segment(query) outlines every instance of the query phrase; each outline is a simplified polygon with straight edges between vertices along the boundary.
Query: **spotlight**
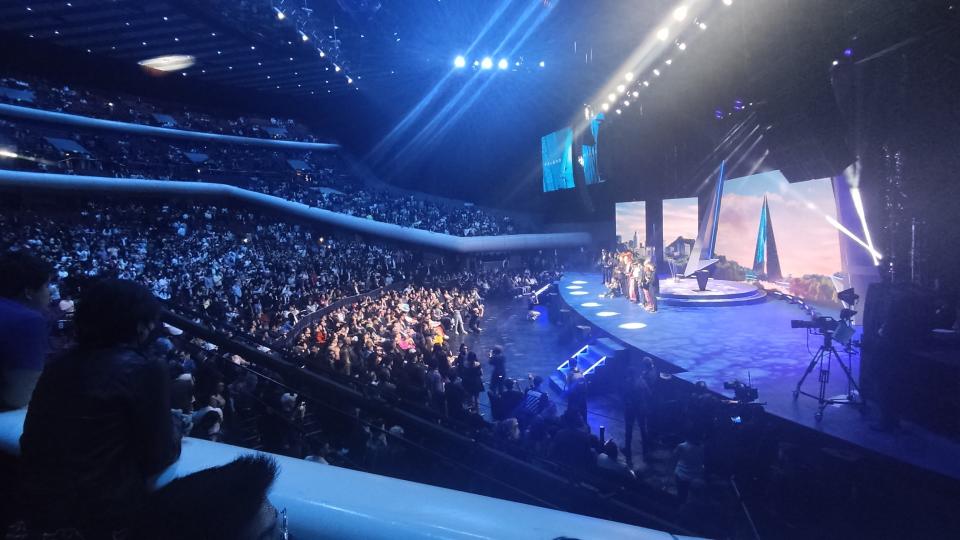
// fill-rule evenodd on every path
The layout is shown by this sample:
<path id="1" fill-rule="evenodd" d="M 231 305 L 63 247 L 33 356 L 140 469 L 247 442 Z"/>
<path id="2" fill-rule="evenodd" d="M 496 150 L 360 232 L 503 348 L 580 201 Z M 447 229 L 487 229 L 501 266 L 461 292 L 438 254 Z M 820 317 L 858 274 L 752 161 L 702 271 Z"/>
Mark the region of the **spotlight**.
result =
<path id="1" fill-rule="evenodd" d="M 616 114 L 620 115 L 621 114 L 622 114 L 621 108 L 620 110 L 619 108 L 615 110 Z"/>
<path id="2" fill-rule="evenodd" d="M 665 27 L 660 29 L 659 29 L 656 34 L 657 38 L 662 41 L 666 41 L 668 39 L 669 35 L 669 29 Z"/>
<path id="3" fill-rule="evenodd" d="M 708 28 L 706 23 L 705 23 L 701 21 L 701 22 L 698 23 L 698 28 L 699 26 L 700 30 L 705 30 Z"/>
<path id="4" fill-rule="evenodd" d="M 301 30 L 299 33 L 302 41 L 305 42 L 309 41 L 309 36 Z"/>
<path id="5" fill-rule="evenodd" d="M 493 61 L 490 57 L 486 57 L 482 59 L 481 64 L 481 69 L 486 70 L 492 69 L 493 65 Z"/>
<path id="6" fill-rule="evenodd" d="M 455 58 L 454 62 L 454 66 L 457 68 L 461 68 L 465 67 L 466 63 L 466 60 L 464 56 L 460 55 L 459 55 Z"/>
<path id="7" fill-rule="evenodd" d="M 672 65 L 672 59 L 667 59 L 664 63 L 669 66 L 670 65 Z"/>
<path id="8" fill-rule="evenodd" d="M 627 72 L 624 76 L 624 77 L 627 82 L 631 82 L 634 78 L 634 74 L 631 72 Z"/>
<path id="9" fill-rule="evenodd" d="M 283 20 L 287 17 L 286 16 L 282 10 L 281 10 L 277 7 L 273 7 L 274 12 L 275 11 L 277 19 L 279 20 Z"/>
<path id="10" fill-rule="evenodd" d="M 621 85 L 623 84 L 617 86 L 617 91 L 622 94 L 623 93 L 625 92 L 625 85 Z"/>
<path id="11" fill-rule="evenodd" d="M 335 72 L 339 72 L 341 71 L 341 67 L 337 64 L 334 64 L 334 66 Z"/>
<path id="12" fill-rule="evenodd" d="M 508 60 L 504 58 L 501 58 L 498 63 L 498 68 L 501 70 L 505 70 L 508 68 L 509 64 Z"/>
<path id="13" fill-rule="evenodd" d="M 539 63 L 539 67 L 542 68 L 546 67 L 545 66 L 545 61 L 540 61 Z"/>
<path id="14" fill-rule="evenodd" d="M 612 102 L 616 101 L 617 97 L 616 94 L 612 93 L 611 92 L 608 96 L 608 100 L 611 102 Z"/>
<path id="15" fill-rule="evenodd" d="M 353 79 L 350 77 L 348 75 L 346 79 L 347 83 L 348 84 L 353 84 Z"/>
<path id="16" fill-rule="evenodd" d="M 674 20 L 678 21 L 683 21 L 687 15 L 689 9 L 685 6 L 680 6 L 673 11 L 673 16 Z"/>
<path id="17" fill-rule="evenodd" d="M 320 58 L 324 58 L 326 56 L 325 52 L 322 50 L 318 49 Z"/>
<path id="18" fill-rule="evenodd" d="M 624 100 L 623 103 L 624 106 L 629 107 L 630 105 L 630 101 L 628 100 Z"/>
<path id="19" fill-rule="evenodd" d="M 609 111 L 609 103 L 604 102 L 602 105 L 602 109 L 606 112 L 607 111 Z"/>
<path id="20" fill-rule="evenodd" d="M 654 69 L 653 72 L 654 75 L 658 77 L 662 74 L 660 72 L 658 69 Z"/>
<path id="21" fill-rule="evenodd" d="M 649 87 L 650 85 L 649 81 L 645 80 L 642 84 L 646 87 Z"/>
<path id="22" fill-rule="evenodd" d="M 843 51 L 843 55 L 848 58 L 852 57 L 853 55 L 853 50 L 850 48 L 848 48 Z"/>
<path id="23" fill-rule="evenodd" d="M 632 94 L 634 98 L 638 98 L 639 96 L 639 92 L 637 91 L 633 91 Z"/>
<path id="24" fill-rule="evenodd" d="M 837 66 L 839 65 L 839 61 L 837 60 L 833 60 L 832 62 L 832 66 Z"/>
<path id="25" fill-rule="evenodd" d="M 733 0 L 722 0 L 722 3 L 726 6 L 731 6 L 733 2 Z"/>
<path id="26" fill-rule="evenodd" d="M 685 42 L 679 42 L 677 45 L 679 49 L 679 50 L 684 51 L 686 50 L 687 46 Z"/>

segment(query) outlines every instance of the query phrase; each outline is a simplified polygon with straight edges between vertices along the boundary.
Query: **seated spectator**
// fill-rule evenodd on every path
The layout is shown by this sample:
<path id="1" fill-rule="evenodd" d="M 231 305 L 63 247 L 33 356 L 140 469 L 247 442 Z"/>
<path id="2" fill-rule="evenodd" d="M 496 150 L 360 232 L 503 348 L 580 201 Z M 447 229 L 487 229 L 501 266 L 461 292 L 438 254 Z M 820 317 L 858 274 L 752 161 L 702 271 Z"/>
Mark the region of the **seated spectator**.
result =
<path id="1" fill-rule="evenodd" d="M 44 313 L 50 301 L 50 278 L 52 267 L 40 259 L 26 252 L 10 252 L 0 257 L 0 411 L 25 407 L 29 401 L 41 373 L 47 352 L 49 328 Z"/>
<path id="2" fill-rule="evenodd" d="M 204 470 L 175 480 L 149 496 L 142 512 L 131 530 L 130 538 L 142 540 L 263 540 L 288 538 L 285 512 L 279 512 L 270 502 L 267 495 L 278 474 L 278 467 L 272 459 L 264 456 L 244 456 L 228 464 Z"/>
<path id="3" fill-rule="evenodd" d="M 77 345 L 45 366 L 28 410 L 21 439 L 22 489 L 25 516 L 31 529 L 48 530 L 71 527 L 90 537 L 106 536 L 129 525 L 131 517 L 145 499 L 148 478 L 161 472 L 179 457 L 180 441 L 175 435 L 170 403 L 170 383 L 165 363 L 143 356 L 157 323 L 160 307 L 147 288 L 129 281 L 109 279 L 98 282 L 87 290 L 79 302 L 76 321 Z"/>
<path id="4" fill-rule="evenodd" d="M 615 441 L 609 440 L 603 445 L 603 451 L 597 457 L 597 467 L 615 477 L 634 479 L 635 475 L 628 465 L 619 461 L 619 450 Z"/>

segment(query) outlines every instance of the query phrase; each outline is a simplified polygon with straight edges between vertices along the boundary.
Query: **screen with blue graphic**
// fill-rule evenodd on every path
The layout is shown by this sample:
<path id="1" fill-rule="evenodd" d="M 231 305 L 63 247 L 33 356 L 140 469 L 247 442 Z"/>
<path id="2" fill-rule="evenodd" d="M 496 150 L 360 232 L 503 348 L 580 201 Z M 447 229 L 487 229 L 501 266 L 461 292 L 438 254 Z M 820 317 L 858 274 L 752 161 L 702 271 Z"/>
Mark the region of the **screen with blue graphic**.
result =
<path id="1" fill-rule="evenodd" d="M 600 172 L 598 154 L 598 137 L 601 124 L 605 118 L 604 113 L 598 113 L 590 122 L 589 129 L 584 135 L 584 142 L 586 143 L 581 145 L 580 163 L 583 168 L 585 184 L 590 185 L 596 184 L 605 181 Z"/>
<path id="2" fill-rule="evenodd" d="M 572 149 L 573 145 L 573 133 L 571 128 L 564 128 L 541 138 L 543 174 L 543 192 L 574 188 L 573 163 Z"/>
<path id="3" fill-rule="evenodd" d="M 601 180 L 598 169 L 597 153 L 596 146 L 586 145 L 582 145 L 582 151 L 581 156 L 584 173 L 585 184 L 590 185 L 599 183 Z"/>

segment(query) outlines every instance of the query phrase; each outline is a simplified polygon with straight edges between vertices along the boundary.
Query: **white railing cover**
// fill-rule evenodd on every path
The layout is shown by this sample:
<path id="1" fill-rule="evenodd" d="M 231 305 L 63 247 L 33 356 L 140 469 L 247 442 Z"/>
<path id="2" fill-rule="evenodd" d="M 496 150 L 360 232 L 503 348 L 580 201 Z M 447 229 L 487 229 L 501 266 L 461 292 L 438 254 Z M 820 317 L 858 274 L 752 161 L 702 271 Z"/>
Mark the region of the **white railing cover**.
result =
<path id="1" fill-rule="evenodd" d="M 563 537 L 585 540 L 651 539 L 666 540 L 680 538 L 669 533 L 447 489 L 274 455 L 282 470 L 269 496 L 276 507 L 287 508 L 291 533 L 296 539 L 320 539 L 331 538 L 351 540 L 443 539 L 474 540 L 488 539 L 547 540 Z M 162 485 L 177 477 L 229 462 L 239 456 L 256 452 L 233 446 L 185 437 L 180 459 L 163 473 L 156 483 Z M 0 413 L 0 452 L 17 455 L 26 409 Z"/>

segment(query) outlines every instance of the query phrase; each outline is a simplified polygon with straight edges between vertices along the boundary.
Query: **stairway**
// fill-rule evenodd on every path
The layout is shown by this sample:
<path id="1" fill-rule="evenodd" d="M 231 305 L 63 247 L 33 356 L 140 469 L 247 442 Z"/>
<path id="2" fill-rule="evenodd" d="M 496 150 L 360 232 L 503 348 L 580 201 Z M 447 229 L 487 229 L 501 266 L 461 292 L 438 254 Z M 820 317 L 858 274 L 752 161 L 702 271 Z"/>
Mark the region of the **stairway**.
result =
<path id="1" fill-rule="evenodd" d="M 550 377 L 550 384 L 559 391 L 564 393 L 568 390 L 567 385 L 568 376 L 575 365 L 583 375 L 584 382 L 588 384 L 589 391 L 593 393 L 614 388 L 619 377 L 619 372 L 626 366 L 627 348 L 611 338 L 603 337 L 594 340 L 583 346 L 557 367 Z"/>

